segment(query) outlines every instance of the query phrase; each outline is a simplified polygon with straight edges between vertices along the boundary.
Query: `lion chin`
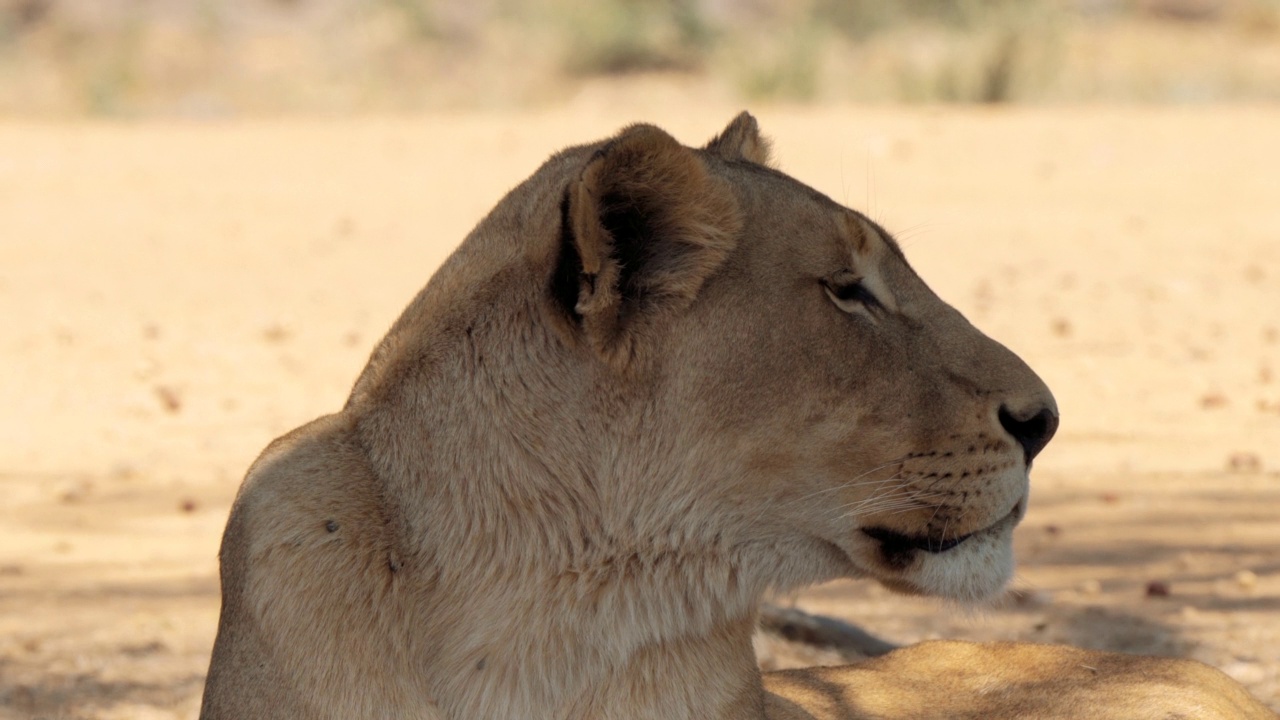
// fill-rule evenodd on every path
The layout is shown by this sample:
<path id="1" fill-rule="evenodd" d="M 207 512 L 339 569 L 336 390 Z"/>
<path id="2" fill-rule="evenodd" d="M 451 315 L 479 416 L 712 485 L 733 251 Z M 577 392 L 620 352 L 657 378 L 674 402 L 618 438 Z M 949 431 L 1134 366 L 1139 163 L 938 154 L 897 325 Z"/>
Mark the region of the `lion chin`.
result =
<path id="1" fill-rule="evenodd" d="M 992 524 L 970 533 L 945 540 L 936 540 L 926 537 L 911 537 L 875 528 L 863 529 L 865 539 L 851 551 L 852 563 L 867 575 L 874 578 L 887 588 L 903 594 L 930 596 L 948 599 L 967 605 L 985 603 L 999 598 L 1014 573 L 1013 530 L 1025 514 L 1026 502 L 1024 498 Z"/>
<path id="2" fill-rule="evenodd" d="M 652 125 L 634 125 L 605 140 L 560 151 L 495 206 L 413 300 L 373 352 L 344 407 L 272 442 L 250 468 L 231 510 L 220 551 L 222 608 L 200 716 L 203 720 L 409 718 L 417 720 L 879 718 L 1260 718 L 1272 715 L 1226 676 L 1196 663 L 1024 644 L 925 643 L 859 665 L 761 675 L 751 647 L 761 596 L 839 576 L 870 577 L 903 592 L 978 602 L 997 593 L 1013 572 L 1012 531 L 1026 510 L 1031 463 L 1058 429 L 1053 394 L 1020 358 L 976 329 L 925 285 L 886 230 L 774 168 L 754 118 L 744 113 L 702 148 L 687 147 Z"/>

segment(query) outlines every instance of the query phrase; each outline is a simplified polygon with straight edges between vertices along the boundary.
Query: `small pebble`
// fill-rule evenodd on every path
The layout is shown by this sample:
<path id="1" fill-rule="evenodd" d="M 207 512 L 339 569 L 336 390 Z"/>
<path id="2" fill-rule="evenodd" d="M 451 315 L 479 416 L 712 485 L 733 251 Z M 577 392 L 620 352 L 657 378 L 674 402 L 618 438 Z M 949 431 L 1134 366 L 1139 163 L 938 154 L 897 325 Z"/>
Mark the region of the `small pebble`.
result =
<path id="1" fill-rule="evenodd" d="M 1234 578 L 1236 583 L 1240 588 L 1248 590 L 1255 588 L 1258 582 L 1258 578 L 1256 574 L 1249 570 L 1241 570 L 1235 574 Z"/>
<path id="2" fill-rule="evenodd" d="M 289 338 L 291 333 L 286 327 L 279 323 L 273 323 L 263 330 L 262 336 L 265 341 L 271 343 L 277 343 L 285 341 Z"/>
<path id="3" fill-rule="evenodd" d="M 180 394 L 174 387 L 163 385 L 158 385 L 153 389 L 164 410 L 174 415 L 182 409 L 182 399 Z"/>
<path id="4" fill-rule="evenodd" d="M 1147 583 L 1145 593 L 1147 597 L 1168 597 L 1171 593 L 1171 589 L 1168 583 L 1164 581 L 1154 580 Z"/>
<path id="5" fill-rule="evenodd" d="M 1257 454 L 1250 452 L 1237 452 L 1230 455 L 1227 462 L 1227 469 L 1232 472 L 1241 473 L 1256 473 L 1262 471 L 1262 463 L 1261 459 Z"/>
<path id="6" fill-rule="evenodd" d="M 93 491 L 93 482 L 86 480 L 82 480 L 72 487 L 66 489 L 59 493 L 57 497 L 59 502 L 66 504 L 74 504 L 82 501 Z"/>
<path id="7" fill-rule="evenodd" d="M 1200 406 L 1204 409 L 1217 409 L 1222 408 L 1228 405 L 1228 399 L 1224 394 L 1214 392 L 1206 394 L 1200 398 Z"/>

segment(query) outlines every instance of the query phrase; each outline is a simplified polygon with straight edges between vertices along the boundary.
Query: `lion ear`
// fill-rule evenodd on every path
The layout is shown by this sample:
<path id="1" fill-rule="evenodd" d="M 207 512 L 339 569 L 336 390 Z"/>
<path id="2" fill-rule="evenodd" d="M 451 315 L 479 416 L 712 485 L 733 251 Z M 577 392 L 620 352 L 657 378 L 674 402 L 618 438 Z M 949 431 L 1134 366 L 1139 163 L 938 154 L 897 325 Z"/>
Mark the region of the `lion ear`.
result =
<path id="1" fill-rule="evenodd" d="M 770 150 L 771 142 L 760 134 L 758 123 L 752 115 L 745 111 L 734 118 L 724 130 L 707 144 L 706 150 L 727 160 L 743 160 L 767 166 L 771 163 Z"/>
<path id="2" fill-rule="evenodd" d="M 698 155 L 655 126 L 637 125 L 627 128 L 600 148 L 568 189 L 564 209 L 565 233 L 557 275 L 563 301 L 569 301 L 570 289 L 576 289 L 570 310 L 595 348 L 611 359 L 628 360 L 642 350 L 644 336 L 660 325 L 660 319 L 685 308 L 735 245 L 741 222 L 737 203 L 728 187 L 710 175 Z"/>

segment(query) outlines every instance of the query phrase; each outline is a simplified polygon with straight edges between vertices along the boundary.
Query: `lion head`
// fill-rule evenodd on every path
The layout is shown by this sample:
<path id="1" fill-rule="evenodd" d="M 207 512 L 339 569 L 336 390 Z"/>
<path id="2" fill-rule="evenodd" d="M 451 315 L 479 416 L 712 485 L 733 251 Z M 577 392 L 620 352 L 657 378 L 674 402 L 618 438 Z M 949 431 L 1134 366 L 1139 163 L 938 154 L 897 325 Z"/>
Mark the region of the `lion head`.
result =
<path id="1" fill-rule="evenodd" d="M 592 568 L 623 556 L 641 563 L 690 552 L 719 557 L 743 589 L 788 588 L 836 577 L 869 576 L 897 590 L 967 600 L 990 597 L 1012 574 L 1011 532 L 1026 511 L 1030 463 L 1055 433 L 1059 414 L 1047 386 L 1017 356 L 979 331 L 924 284 L 889 233 L 875 223 L 773 168 L 753 117 L 743 113 L 703 149 L 686 148 L 655 126 L 633 125 L 607 141 L 562 151 L 498 205 L 429 284 L 376 352 L 348 407 L 368 409 L 365 426 L 398 451 L 381 459 L 386 475 L 420 482 L 422 468 L 439 467 L 442 449 L 460 467 L 493 460 L 449 500 L 499 518 L 524 505 L 558 528 L 532 531 L 565 568 Z M 465 403 L 449 414 L 422 407 L 426 395 Z M 422 427 L 401 421 L 413 415 L 430 419 L 430 444 Z M 515 535 L 519 517 L 501 535 Z"/>

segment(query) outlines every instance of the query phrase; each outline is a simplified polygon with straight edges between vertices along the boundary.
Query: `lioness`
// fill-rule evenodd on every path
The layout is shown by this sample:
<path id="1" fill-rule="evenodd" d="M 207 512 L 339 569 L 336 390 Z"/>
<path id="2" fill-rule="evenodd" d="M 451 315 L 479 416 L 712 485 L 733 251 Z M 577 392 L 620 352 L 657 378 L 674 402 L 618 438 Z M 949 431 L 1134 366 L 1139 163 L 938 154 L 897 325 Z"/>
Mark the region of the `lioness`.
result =
<path id="1" fill-rule="evenodd" d="M 1011 533 L 1026 511 L 1029 464 L 1055 433 L 1059 417 L 1051 392 L 1018 357 L 974 328 L 923 284 L 883 228 L 768 166 L 767 145 L 746 113 L 704 148 L 686 148 L 656 126 L 634 125 L 608 140 L 562 151 L 499 203 L 416 297 L 375 351 L 344 408 L 274 441 L 251 468 L 231 512 L 221 550 L 223 607 L 201 713 L 204 720 L 410 718 L 421 720 L 578 719 L 1271 717 L 1269 712 L 1223 675 L 1192 662 L 1136 658 L 1039 645 L 926 643 L 857 666 L 760 675 L 750 641 L 761 595 L 839 577 L 869 577 L 904 592 L 974 601 L 997 594 L 1012 572 Z"/>

